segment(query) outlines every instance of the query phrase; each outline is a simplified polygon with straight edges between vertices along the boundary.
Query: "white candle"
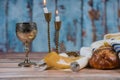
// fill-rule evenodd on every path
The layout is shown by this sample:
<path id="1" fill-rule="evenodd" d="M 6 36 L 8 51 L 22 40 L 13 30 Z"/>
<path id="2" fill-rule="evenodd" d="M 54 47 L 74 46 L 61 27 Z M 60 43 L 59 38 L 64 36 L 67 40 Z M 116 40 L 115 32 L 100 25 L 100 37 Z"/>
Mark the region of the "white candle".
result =
<path id="1" fill-rule="evenodd" d="M 48 13 L 48 11 L 47 7 L 45 7 L 43 8 L 44 12 L 44 13 Z"/>
<path id="2" fill-rule="evenodd" d="M 56 10 L 56 15 L 55 19 L 56 23 L 58 21 L 60 21 L 60 16 L 58 16 L 58 10 Z"/>
<path id="3" fill-rule="evenodd" d="M 43 0 L 44 9 L 43 7 L 44 13 L 48 13 L 48 10 L 46 6 L 46 0 Z"/>
<path id="4" fill-rule="evenodd" d="M 60 21 L 60 17 L 58 16 L 56 16 L 56 21 Z"/>

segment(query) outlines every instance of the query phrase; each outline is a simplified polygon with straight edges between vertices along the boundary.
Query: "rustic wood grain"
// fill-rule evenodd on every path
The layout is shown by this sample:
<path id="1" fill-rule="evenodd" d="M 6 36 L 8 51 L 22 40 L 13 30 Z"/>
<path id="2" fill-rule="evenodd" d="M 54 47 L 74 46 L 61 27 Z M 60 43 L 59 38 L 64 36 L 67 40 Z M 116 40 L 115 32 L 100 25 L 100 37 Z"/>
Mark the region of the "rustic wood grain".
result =
<path id="1" fill-rule="evenodd" d="M 17 53 L 19 54 L 13 53 L 0 53 L 0 58 L 4 59 L 5 58 L 10 59 L 14 58 L 12 59 L 16 58 L 14 59 L 19 58 L 17 59 L 22 58 L 23 59 L 25 57 L 25 53 Z M 31 58 L 40 58 L 47 54 L 48 53 L 42 52 L 38 52 L 34 53 L 30 53 L 29 56 Z"/>
<path id="2" fill-rule="evenodd" d="M 20 53 L 19 54 L 17 53 L 9 53 L 3 54 L 5 53 L 0 53 L 0 56 L 3 56 L 1 57 L 0 58 L 0 80 L 57 80 L 55 79 L 60 80 L 101 80 L 102 77 L 102 80 L 119 80 L 120 78 L 119 73 L 120 75 L 120 69 L 112 70 L 99 70 L 87 68 L 83 69 L 78 72 L 73 72 L 69 70 L 50 70 L 40 71 L 39 67 L 32 67 L 28 68 L 22 67 L 18 67 L 18 63 L 22 61 L 19 60 L 23 60 L 23 58 L 24 54 Z M 37 62 L 41 59 L 41 57 L 45 57 L 43 56 L 46 54 L 48 53 L 31 53 L 30 57 L 35 57 L 37 58 L 33 60 Z M 38 56 L 41 56 L 40 59 L 39 60 Z M 21 57 L 19 59 L 15 58 L 17 57 Z M 10 58 L 14 56 L 14 58 L 10 59 Z"/>

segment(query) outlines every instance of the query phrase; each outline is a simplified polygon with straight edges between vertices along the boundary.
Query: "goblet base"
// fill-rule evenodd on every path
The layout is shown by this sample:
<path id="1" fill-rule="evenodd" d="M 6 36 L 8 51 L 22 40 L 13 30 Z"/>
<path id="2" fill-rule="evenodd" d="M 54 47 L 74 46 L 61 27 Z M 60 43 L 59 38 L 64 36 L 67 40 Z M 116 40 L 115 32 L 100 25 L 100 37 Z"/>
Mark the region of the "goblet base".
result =
<path id="1" fill-rule="evenodd" d="M 24 62 L 19 63 L 18 66 L 23 67 L 30 67 L 38 65 L 34 62 L 31 62 L 27 57 L 24 61 Z"/>

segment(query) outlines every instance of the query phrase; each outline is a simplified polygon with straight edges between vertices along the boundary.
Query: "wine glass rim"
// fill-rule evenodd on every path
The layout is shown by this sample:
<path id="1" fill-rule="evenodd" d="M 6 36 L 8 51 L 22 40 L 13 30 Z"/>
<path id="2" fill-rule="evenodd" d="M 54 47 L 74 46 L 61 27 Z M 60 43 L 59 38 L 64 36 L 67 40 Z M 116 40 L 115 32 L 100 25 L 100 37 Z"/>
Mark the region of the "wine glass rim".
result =
<path id="1" fill-rule="evenodd" d="M 36 26 L 36 23 L 34 22 L 20 22 L 16 23 L 17 25 L 20 24 L 35 24 Z"/>

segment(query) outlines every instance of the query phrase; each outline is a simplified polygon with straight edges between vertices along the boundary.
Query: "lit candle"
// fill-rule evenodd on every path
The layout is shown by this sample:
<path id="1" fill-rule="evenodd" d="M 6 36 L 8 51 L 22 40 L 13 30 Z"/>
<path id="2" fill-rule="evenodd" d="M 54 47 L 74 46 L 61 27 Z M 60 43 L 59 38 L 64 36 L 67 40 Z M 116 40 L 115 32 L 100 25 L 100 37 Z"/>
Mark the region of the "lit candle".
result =
<path id="1" fill-rule="evenodd" d="M 58 16 L 58 10 L 57 9 L 55 13 L 56 13 L 55 21 L 57 21 L 55 22 L 60 21 L 60 16 Z"/>
<path id="2" fill-rule="evenodd" d="M 44 13 L 48 13 L 48 10 L 46 6 L 46 0 L 43 0 L 44 9 L 43 7 Z"/>

